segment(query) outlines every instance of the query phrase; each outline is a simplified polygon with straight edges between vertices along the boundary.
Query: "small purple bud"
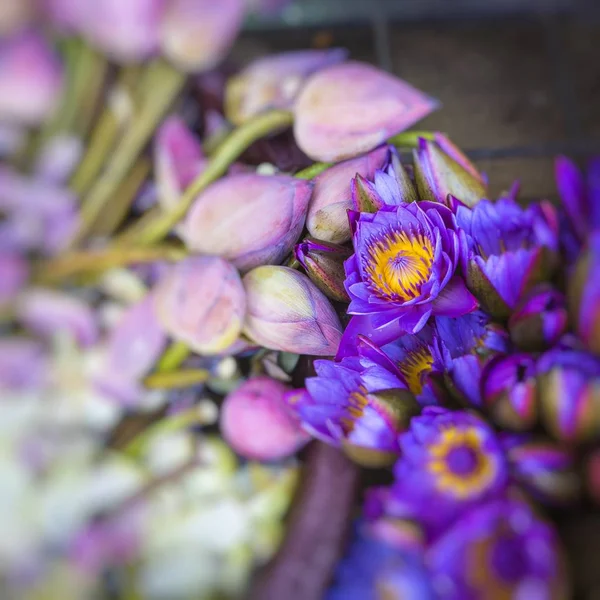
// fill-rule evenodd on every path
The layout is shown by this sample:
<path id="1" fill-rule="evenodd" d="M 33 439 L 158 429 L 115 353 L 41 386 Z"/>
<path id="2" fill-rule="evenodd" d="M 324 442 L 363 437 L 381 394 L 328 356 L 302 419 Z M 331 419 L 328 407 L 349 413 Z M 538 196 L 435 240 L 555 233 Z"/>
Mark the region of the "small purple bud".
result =
<path id="1" fill-rule="evenodd" d="M 27 261 L 20 255 L 13 253 L 0 253 L 0 309 L 5 306 L 13 302 L 18 293 L 24 288 L 29 276 L 29 267 Z"/>
<path id="2" fill-rule="evenodd" d="M 189 211 L 183 225 L 181 235 L 190 250 L 209 255 L 220 256 L 229 260 L 239 269 L 246 271 L 260 265 L 280 263 L 291 251 L 304 226 L 307 208 L 313 187 L 312 183 L 286 175 L 264 176 L 253 174 L 228 175 L 213 184 L 200 194 Z"/>
<path id="3" fill-rule="evenodd" d="M 546 440 L 531 439 L 527 436 L 510 436 L 506 453 L 510 464 L 512 477 L 537 500 L 547 505 L 568 505 L 577 501 L 581 493 L 581 484 L 577 469 L 575 457 L 568 449 Z"/>
<path id="4" fill-rule="evenodd" d="M 567 288 L 569 316 L 574 329 L 587 348 L 596 354 L 600 354 L 600 276 L 600 232 L 590 235 L 587 248 L 581 252 L 570 275 Z"/>
<path id="5" fill-rule="evenodd" d="M 279 460 L 293 454 L 309 440 L 310 436 L 304 432 L 298 420 L 294 418 L 284 402 L 284 396 L 289 388 L 280 382 L 268 377 L 261 376 L 248 380 L 226 397 L 222 405 L 220 419 L 221 432 L 225 440 L 237 453 L 249 459 L 265 461 Z"/>
<path id="6" fill-rule="evenodd" d="M 21 295 L 16 310 L 18 319 L 25 328 L 42 337 L 51 338 L 62 333 L 66 333 L 82 347 L 88 347 L 94 344 L 98 338 L 98 328 L 95 316 L 91 307 L 82 300 L 74 296 L 59 292 L 41 288 L 29 288 Z"/>
<path id="7" fill-rule="evenodd" d="M 329 49 L 325 50 L 305 50 L 288 52 L 259 58 L 251 63 L 238 74 L 228 80 L 225 98 L 225 114 L 232 123 L 239 125 L 265 110 L 275 108 L 282 109 L 289 108 L 298 94 L 308 76 L 323 68 L 343 61 L 347 55 L 347 51 L 343 49 Z"/>
<path id="8" fill-rule="evenodd" d="M 324 356 L 332 356 L 336 354 L 342 335 L 342 329 L 338 316 L 329 301 L 308 277 L 290 268 L 278 266 L 261 266 L 246 274 L 243 281 L 247 296 L 248 310 L 243 332 L 251 339 L 266 348 L 301 354 Z"/>
<path id="9" fill-rule="evenodd" d="M 496 422 L 502 426 L 518 431 L 530 429 L 536 423 L 538 415 L 538 400 L 535 364 L 534 358 L 526 354 L 515 354 L 494 357 L 486 364 L 482 372 L 481 379 L 482 398 L 484 406 L 488 408 Z"/>
<path id="10" fill-rule="evenodd" d="M 351 187 L 351 193 L 353 210 L 360 213 L 361 212 L 375 213 L 385 205 L 383 201 L 375 188 L 376 186 L 358 173 L 352 180 Z"/>
<path id="11" fill-rule="evenodd" d="M 14 121 L 31 126 L 41 123 L 52 113 L 60 99 L 63 79 L 62 67 L 55 54 L 44 38 L 34 32 L 26 32 L 0 42 L 0 121 Z"/>
<path id="12" fill-rule="evenodd" d="M 48 381 L 49 371 L 49 364 L 42 344 L 36 341 L 23 338 L 14 337 L 0 339 L 0 390 L 16 390 L 39 389 Z"/>
<path id="13" fill-rule="evenodd" d="M 351 234 L 347 211 L 353 208 L 351 184 L 354 177 L 358 174 L 368 179 L 373 179 L 376 170 L 381 168 L 387 159 L 388 153 L 388 146 L 383 146 L 364 155 L 337 164 L 317 176 L 314 180 L 315 185 L 308 210 L 306 225 L 309 232 L 316 239 L 334 243 L 343 243 L 351 239 Z"/>
<path id="14" fill-rule="evenodd" d="M 154 151 L 155 178 L 158 191 L 158 200 L 163 209 L 170 210 L 177 204 L 183 191 L 204 170 L 206 163 L 199 141 L 180 117 L 174 115 L 167 119 L 160 127 L 156 135 Z"/>
<path id="15" fill-rule="evenodd" d="M 600 359 L 583 351 L 565 349 L 557 347 L 541 355 L 537 365 L 540 396 L 540 405 L 542 422 L 549 433 L 558 440 L 569 442 L 585 442 L 596 438 L 600 432 L 600 421 L 598 408 L 600 404 Z"/>
<path id="16" fill-rule="evenodd" d="M 241 332 L 246 310 L 246 298 L 240 277 L 237 271 L 231 264 L 219 257 L 190 257 L 173 266 L 159 282 L 154 291 L 156 309 L 159 320 L 167 332 L 176 339 L 185 343 L 194 350 L 202 354 L 220 354 L 235 342 Z"/>
<path id="17" fill-rule="evenodd" d="M 518 303 L 508 322 L 508 327 L 511 339 L 516 346 L 522 350 L 531 352 L 544 350 L 555 345 L 567 329 L 568 317 L 564 295 L 548 285 L 543 284 L 535 288 Z"/>
<path id="18" fill-rule="evenodd" d="M 331 299 L 340 302 L 346 302 L 350 301 L 344 286 L 345 274 L 343 263 L 351 255 L 351 250 L 338 245 L 306 239 L 295 247 L 295 255 L 313 283 L 327 296 Z"/>
<path id="19" fill-rule="evenodd" d="M 236 37 L 243 21 L 245 10 L 245 0 L 170 0 L 166 8 L 161 26 L 160 39 L 162 51 L 177 67 L 187 71 L 205 71 L 214 67 L 221 61 Z"/>
<path id="20" fill-rule="evenodd" d="M 390 137 L 404 130 L 428 114 L 437 107 L 437 102 L 422 93 L 404 81 L 365 63 L 350 61 L 323 69 L 310 77 L 298 97 L 294 109 L 295 116 L 294 133 L 297 144 L 311 158 L 318 161 L 337 161 L 356 156 L 377 147 Z"/>
<path id="21" fill-rule="evenodd" d="M 469 207 L 473 206 L 486 196 L 487 192 L 483 179 L 477 172 L 475 168 L 461 152 L 445 137 L 438 134 L 436 141 L 426 140 L 420 137 L 418 148 L 413 152 L 414 156 L 415 181 L 420 199 L 443 203 L 453 207 L 448 199 L 449 194 L 461 203 Z"/>
<path id="22" fill-rule="evenodd" d="M 158 50 L 159 32 L 165 0 L 129 0 L 125 3 L 121 0 L 94 0 L 83 13 L 81 25 L 84 33 L 89 40 L 116 61 L 125 63 L 142 61 L 152 55 Z"/>

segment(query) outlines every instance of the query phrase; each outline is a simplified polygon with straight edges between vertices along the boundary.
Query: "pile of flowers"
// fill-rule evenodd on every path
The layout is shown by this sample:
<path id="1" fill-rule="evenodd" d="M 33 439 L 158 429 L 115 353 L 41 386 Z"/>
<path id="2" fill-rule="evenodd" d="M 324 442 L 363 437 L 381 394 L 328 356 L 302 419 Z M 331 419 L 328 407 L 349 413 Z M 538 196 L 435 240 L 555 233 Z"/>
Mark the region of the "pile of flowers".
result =
<path id="1" fill-rule="evenodd" d="M 560 203 L 519 204 L 517 184 L 498 199 L 489 198 L 486 178 L 443 133 L 406 131 L 439 104 L 401 79 L 349 58 L 342 48 L 307 50 L 262 57 L 237 71 L 224 60 L 250 7 L 241 0 L 11 0 L 0 3 L 0 282 L 0 471 L 2 475 L 0 569 L 4 598 L 289 598 L 374 599 L 569 598 L 569 565 L 550 517 L 600 498 L 596 444 L 600 434 L 600 163 L 593 161 L 585 177 L 566 156 L 555 161 Z M 380 484 L 360 491 L 360 469 L 373 469 Z"/>

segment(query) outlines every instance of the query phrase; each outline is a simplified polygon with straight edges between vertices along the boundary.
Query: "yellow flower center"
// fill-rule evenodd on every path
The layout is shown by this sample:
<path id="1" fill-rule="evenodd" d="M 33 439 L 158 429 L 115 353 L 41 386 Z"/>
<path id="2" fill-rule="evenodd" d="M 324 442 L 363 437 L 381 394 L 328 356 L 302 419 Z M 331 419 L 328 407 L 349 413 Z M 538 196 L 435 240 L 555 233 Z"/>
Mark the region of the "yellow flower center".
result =
<path id="1" fill-rule="evenodd" d="M 430 277 L 433 260 L 433 248 L 429 238 L 420 234 L 416 234 L 410 238 L 405 231 L 390 231 L 385 237 L 373 241 L 369 244 L 367 260 L 365 271 L 370 279 L 370 286 L 375 293 L 383 297 L 408 301 L 418 296 L 422 286 Z"/>
<path id="2" fill-rule="evenodd" d="M 445 493 L 449 493 L 461 499 L 480 493 L 490 484 L 496 473 L 496 466 L 494 462 L 481 447 L 480 433 L 474 426 L 464 429 L 450 428 L 443 432 L 438 442 L 429 448 L 431 457 L 428 468 L 436 477 L 436 485 L 439 490 Z"/>
<path id="3" fill-rule="evenodd" d="M 421 345 L 414 350 L 408 353 L 405 359 L 398 364 L 398 368 L 404 376 L 408 385 L 409 389 L 414 395 L 418 395 L 422 392 L 423 386 L 423 379 L 426 374 L 430 372 L 433 362 L 433 357 L 430 350 L 425 346 Z"/>
<path id="4" fill-rule="evenodd" d="M 353 430 L 356 419 L 360 418 L 363 414 L 365 408 L 368 403 L 367 396 L 367 391 L 364 386 L 360 386 L 357 390 L 353 392 L 349 395 L 346 410 L 348 416 L 341 418 L 342 427 L 343 427 L 346 434 L 350 433 Z"/>

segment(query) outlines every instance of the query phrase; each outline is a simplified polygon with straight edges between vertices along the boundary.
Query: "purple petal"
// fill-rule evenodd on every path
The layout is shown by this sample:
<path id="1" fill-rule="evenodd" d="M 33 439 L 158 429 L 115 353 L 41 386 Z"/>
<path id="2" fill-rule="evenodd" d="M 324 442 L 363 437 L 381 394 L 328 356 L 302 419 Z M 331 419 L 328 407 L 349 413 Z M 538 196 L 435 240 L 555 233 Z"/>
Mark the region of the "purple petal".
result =
<path id="1" fill-rule="evenodd" d="M 471 293 L 467 289 L 463 279 L 458 276 L 454 276 L 440 293 L 436 299 L 432 304 L 432 313 L 437 316 L 454 317 L 458 317 L 471 312 L 477 308 L 477 301 Z"/>

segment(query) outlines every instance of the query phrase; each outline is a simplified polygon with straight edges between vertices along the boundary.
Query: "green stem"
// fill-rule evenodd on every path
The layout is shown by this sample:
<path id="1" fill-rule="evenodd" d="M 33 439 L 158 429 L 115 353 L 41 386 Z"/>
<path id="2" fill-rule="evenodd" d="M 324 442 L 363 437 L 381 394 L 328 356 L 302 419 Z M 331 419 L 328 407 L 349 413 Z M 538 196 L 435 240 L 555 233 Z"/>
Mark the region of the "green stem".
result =
<path id="1" fill-rule="evenodd" d="M 416 148 L 418 145 L 418 139 L 423 138 L 429 140 L 434 140 L 434 132 L 428 131 L 408 131 L 397 134 L 387 140 L 388 143 L 401 148 Z"/>
<path id="2" fill-rule="evenodd" d="M 312 179 L 332 166 L 335 163 L 315 163 L 298 172 L 295 175 L 296 178 L 309 180 Z"/>
<path id="3" fill-rule="evenodd" d="M 209 371 L 202 369 L 183 369 L 178 371 L 154 373 L 146 377 L 143 382 L 146 387 L 152 389 L 180 389 L 185 388 L 205 382 L 209 379 L 210 375 Z"/>
<path id="4" fill-rule="evenodd" d="M 94 128 L 87 148 L 86 153 L 72 177 L 70 187 L 79 197 L 88 192 L 90 187 L 100 172 L 109 153 L 112 149 L 122 128 L 128 124 L 123 115 L 119 115 L 114 100 L 119 94 L 133 98 L 135 86 L 140 74 L 138 67 L 122 68 L 117 82 L 112 89 L 113 102 L 109 100 L 108 104 L 100 116 Z"/>
<path id="5" fill-rule="evenodd" d="M 93 185 L 83 202 L 81 209 L 81 226 L 74 240 L 75 244 L 80 243 L 88 234 L 108 201 L 117 189 L 154 133 L 157 124 L 165 114 L 184 84 L 186 76 L 166 63 L 154 66 L 157 86 L 153 93 L 148 96 L 146 101 L 135 116 L 130 126 L 112 154 L 104 171 Z"/>
<path id="6" fill-rule="evenodd" d="M 166 372 L 176 370 L 185 361 L 190 354 L 191 351 L 185 343 L 180 341 L 176 341 L 171 344 L 162 355 L 156 367 L 157 372 Z"/>
<path id="7" fill-rule="evenodd" d="M 137 457 L 141 455 L 146 445 L 157 435 L 162 435 L 179 431 L 193 426 L 206 424 L 206 419 L 201 406 L 193 406 L 192 408 L 176 414 L 160 419 L 133 437 L 122 450 L 123 453 L 132 457 Z"/>
<path id="8" fill-rule="evenodd" d="M 185 191 L 178 204 L 171 211 L 161 215 L 158 219 L 152 221 L 142 230 L 138 234 L 136 242 L 143 245 L 150 245 L 163 239 L 184 216 L 200 192 L 226 173 L 231 164 L 253 143 L 266 135 L 290 126 L 294 120 L 291 112 L 280 110 L 274 110 L 260 115 L 233 131 L 211 159 L 206 169 Z"/>
<path id="9" fill-rule="evenodd" d="M 48 261 L 42 262 L 36 270 L 37 274 L 34 278 L 38 283 L 49 284 L 81 273 L 102 271 L 119 266 L 138 263 L 147 263 L 162 260 L 177 262 L 189 254 L 184 248 L 171 245 L 163 245 L 144 248 L 110 248 L 99 250 L 66 253 Z"/>

